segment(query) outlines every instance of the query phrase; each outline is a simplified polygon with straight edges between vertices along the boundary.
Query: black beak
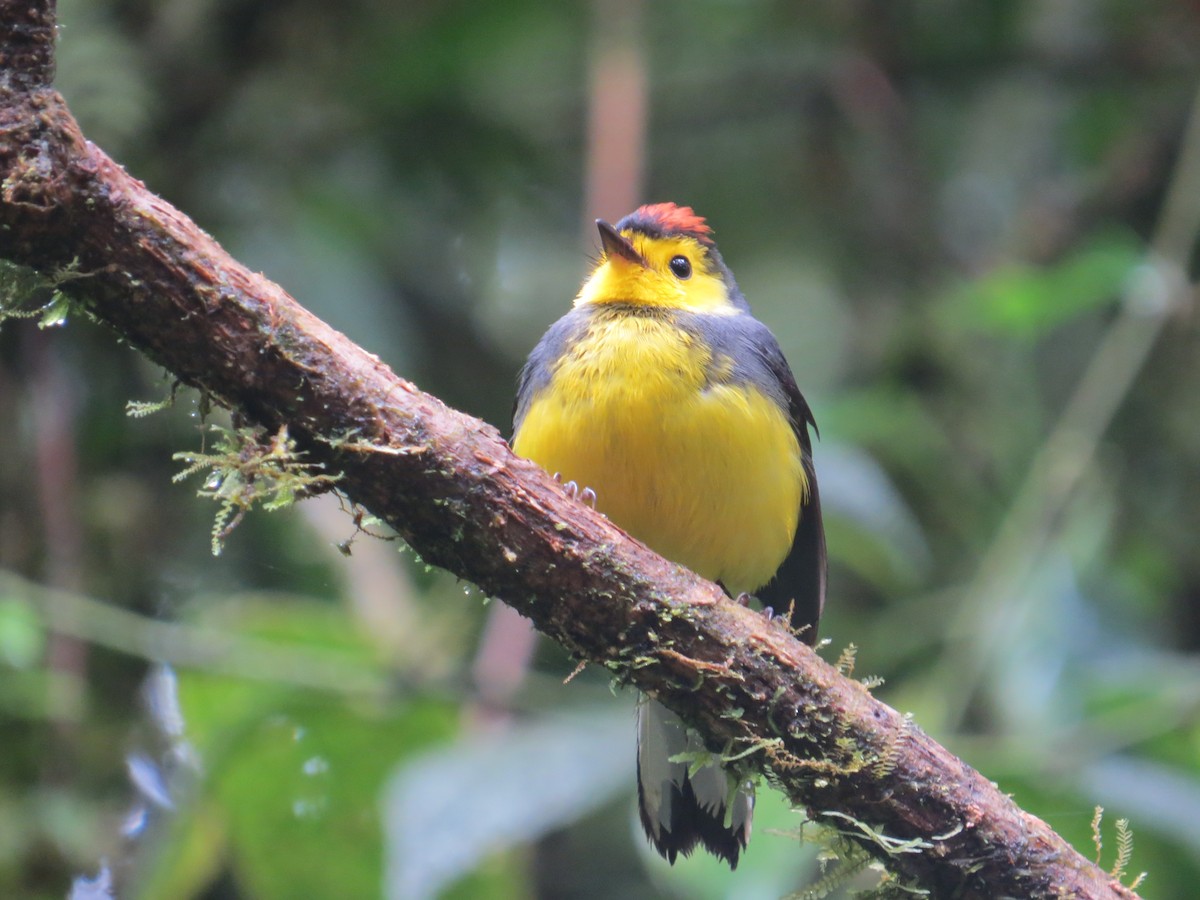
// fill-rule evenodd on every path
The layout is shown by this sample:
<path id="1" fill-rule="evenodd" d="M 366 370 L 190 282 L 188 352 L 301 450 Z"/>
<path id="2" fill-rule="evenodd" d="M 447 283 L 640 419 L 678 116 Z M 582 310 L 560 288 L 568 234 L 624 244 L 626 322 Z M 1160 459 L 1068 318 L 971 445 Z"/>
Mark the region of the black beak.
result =
<path id="1" fill-rule="evenodd" d="M 596 224 L 599 231 L 604 253 L 610 258 L 618 256 L 644 267 L 648 266 L 647 262 L 635 249 L 630 242 L 617 231 L 612 225 L 601 219 L 597 219 Z"/>

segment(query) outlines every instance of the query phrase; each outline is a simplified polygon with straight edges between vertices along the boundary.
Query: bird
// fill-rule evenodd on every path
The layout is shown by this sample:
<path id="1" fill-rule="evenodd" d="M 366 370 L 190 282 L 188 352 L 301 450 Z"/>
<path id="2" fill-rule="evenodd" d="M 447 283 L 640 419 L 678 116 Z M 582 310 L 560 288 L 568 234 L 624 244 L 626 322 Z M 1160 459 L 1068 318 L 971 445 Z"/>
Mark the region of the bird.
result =
<path id="1" fill-rule="evenodd" d="M 772 332 L 755 317 L 716 247 L 711 226 L 690 207 L 667 202 L 643 205 L 614 224 L 597 219 L 601 251 L 568 312 L 550 327 L 532 351 L 517 377 L 512 448 L 576 490 L 614 523 L 659 554 L 720 585 L 733 598 L 755 596 L 770 609 L 790 613 L 790 624 L 807 643 L 814 644 L 826 590 L 826 548 L 809 429 L 817 433 L 815 419 Z M 702 740 L 658 700 L 639 699 L 637 765 L 639 817 L 650 843 L 671 864 L 700 845 L 735 869 L 751 835 L 754 799 L 751 783 L 735 783 L 715 759 L 696 769 L 678 757 L 706 750 Z"/>

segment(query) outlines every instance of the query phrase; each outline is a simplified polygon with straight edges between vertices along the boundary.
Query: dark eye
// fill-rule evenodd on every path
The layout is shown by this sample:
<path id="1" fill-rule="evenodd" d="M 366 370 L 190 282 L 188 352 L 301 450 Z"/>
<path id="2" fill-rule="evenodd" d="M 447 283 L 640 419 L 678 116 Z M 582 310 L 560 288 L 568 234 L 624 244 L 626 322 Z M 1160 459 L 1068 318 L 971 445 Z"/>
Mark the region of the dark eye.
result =
<path id="1" fill-rule="evenodd" d="M 692 273 L 692 267 L 688 258 L 684 256 L 680 255 L 672 258 L 669 262 L 669 267 L 672 273 L 679 279 L 684 280 L 690 277 Z"/>

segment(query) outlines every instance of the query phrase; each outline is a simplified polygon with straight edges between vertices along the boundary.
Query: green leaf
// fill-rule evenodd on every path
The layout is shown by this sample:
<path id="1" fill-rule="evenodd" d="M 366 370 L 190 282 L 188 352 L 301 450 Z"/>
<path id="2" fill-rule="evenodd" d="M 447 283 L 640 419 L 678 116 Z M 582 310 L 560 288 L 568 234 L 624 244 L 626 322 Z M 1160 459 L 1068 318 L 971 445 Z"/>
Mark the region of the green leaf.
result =
<path id="1" fill-rule="evenodd" d="M 1083 314 L 1115 302 L 1129 274 L 1141 257 L 1144 249 L 1133 237 L 1122 232 L 1100 235 L 1055 265 L 1042 267 L 1020 264 L 1003 266 L 977 281 L 953 290 L 943 303 L 950 323 L 975 331 L 1032 340 Z"/>
<path id="2" fill-rule="evenodd" d="M 458 731 L 459 709 L 447 700 L 417 697 L 385 703 L 359 701 L 274 680 L 247 680 L 181 668 L 176 672 L 184 738 L 195 748 L 200 767 L 191 790 L 181 790 L 179 777 L 171 783 L 178 810 L 142 868 L 137 897 L 192 896 L 202 892 L 222 866 L 230 868 L 238 885 L 255 899 L 377 897 L 383 880 L 383 841 L 379 797 L 388 774 L 407 757 L 450 739 Z M 332 655 L 369 664 L 374 652 L 340 608 L 291 598 L 240 596 L 237 602 L 206 602 L 193 617 L 201 625 L 248 637 L 287 641 L 324 658 Z"/>
<path id="3" fill-rule="evenodd" d="M 231 861 L 239 883 L 246 885 L 249 895 L 266 900 L 300 897 L 327 898 L 376 896 L 383 877 L 383 842 L 378 799 L 382 784 L 394 764 L 415 751 L 448 738 L 456 728 L 456 710 L 443 704 L 429 701 L 414 702 L 397 711 L 372 715 L 327 702 L 302 703 L 262 718 L 240 736 L 237 748 L 214 775 L 213 792 L 228 821 Z"/>
<path id="4" fill-rule="evenodd" d="M 0 663 L 19 669 L 27 669 L 34 665 L 41 656 L 45 641 L 45 634 L 37 615 L 29 603 L 19 598 L 0 598 Z"/>

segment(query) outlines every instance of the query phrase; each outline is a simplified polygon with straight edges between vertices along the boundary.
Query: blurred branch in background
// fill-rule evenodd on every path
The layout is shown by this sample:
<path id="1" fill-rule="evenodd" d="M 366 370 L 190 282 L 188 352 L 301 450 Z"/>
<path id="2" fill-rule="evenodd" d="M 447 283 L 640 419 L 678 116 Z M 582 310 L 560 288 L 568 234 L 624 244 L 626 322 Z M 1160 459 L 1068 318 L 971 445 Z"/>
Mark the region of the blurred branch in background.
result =
<path id="1" fill-rule="evenodd" d="M 644 32 L 647 26 L 642 0 L 590 0 L 592 24 L 589 69 L 583 232 L 590 244 L 594 239 L 593 218 L 600 217 L 613 221 L 643 203 L 645 144 L 649 110 L 648 79 Z"/>
<path id="2" fill-rule="evenodd" d="M 73 381 L 64 370 L 66 362 L 53 353 L 46 334 L 40 331 L 26 336 L 24 357 L 32 375 L 35 443 L 38 452 L 35 482 L 37 486 L 39 517 L 47 551 L 43 574 L 47 584 L 64 591 L 77 591 L 82 588 L 83 538 L 79 520 L 78 466 L 76 424 L 79 400 Z M 76 635 L 53 630 L 49 637 L 47 653 L 50 668 L 58 676 L 53 683 L 57 686 L 51 706 L 58 711 L 60 726 L 65 727 L 82 716 L 87 682 L 88 645 Z M 70 763 L 65 757 L 59 764 L 69 767 Z"/>
<path id="3" fill-rule="evenodd" d="M 389 688 L 389 678 L 385 671 L 362 665 L 354 655 L 333 651 L 307 650 L 281 640 L 275 642 L 236 635 L 213 624 L 206 626 L 159 621 L 83 595 L 29 582 L 10 573 L 0 572 L 0 594 L 7 602 L 24 604 L 44 620 L 52 634 L 65 636 L 85 646 L 89 644 L 129 654 L 150 662 L 202 668 L 219 675 L 282 683 L 339 694 L 381 699 Z M 237 598 L 223 597 L 220 602 L 236 604 Z"/>
<path id="4" fill-rule="evenodd" d="M 391 540 L 379 540 L 369 523 L 364 523 L 365 509 L 349 510 L 334 494 L 313 498 L 299 507 L 305 520 L 320 537 L 332 565 L 345 582 L 341 593 L 348 598 L 355 613 L 354 618 L 362 624 L 387 659 L 408 661 L 412 668 L 429 673 L 442 671 L 445 665 L 437 659 L 436 647 L 429 645 L 418 625 L 420 613 L 415 595 L 416 589 Z M 347 538 L 347 512 L 354 523 L 354 529 Z"/>
<path id="5" fill-rule="evenodd" d="M 1200 229 L 1200 92 L 1196 93 L 1159 220 L 1142 262 L 1130 273 L 1122 286 L 1117 313 L 1101 338 L 1075 389 L 1047 438 L 1032 459 L 1028 474 L 971 582 L 963 589 L 951 632 L 955 647 L 942 660 L 947 730 L 958 727 L 997 656 L 1005 652 L 1039 595 L 1029 582 L 1033 572 L 1044 563 L 1064 519 L 1064 511 L 1094 460 L 1101 440 L 1145 364 L 1162 330 L 1171 320 L 1184 320 L 1193 315 L 1197 289 L 1188 276 Z"/>

